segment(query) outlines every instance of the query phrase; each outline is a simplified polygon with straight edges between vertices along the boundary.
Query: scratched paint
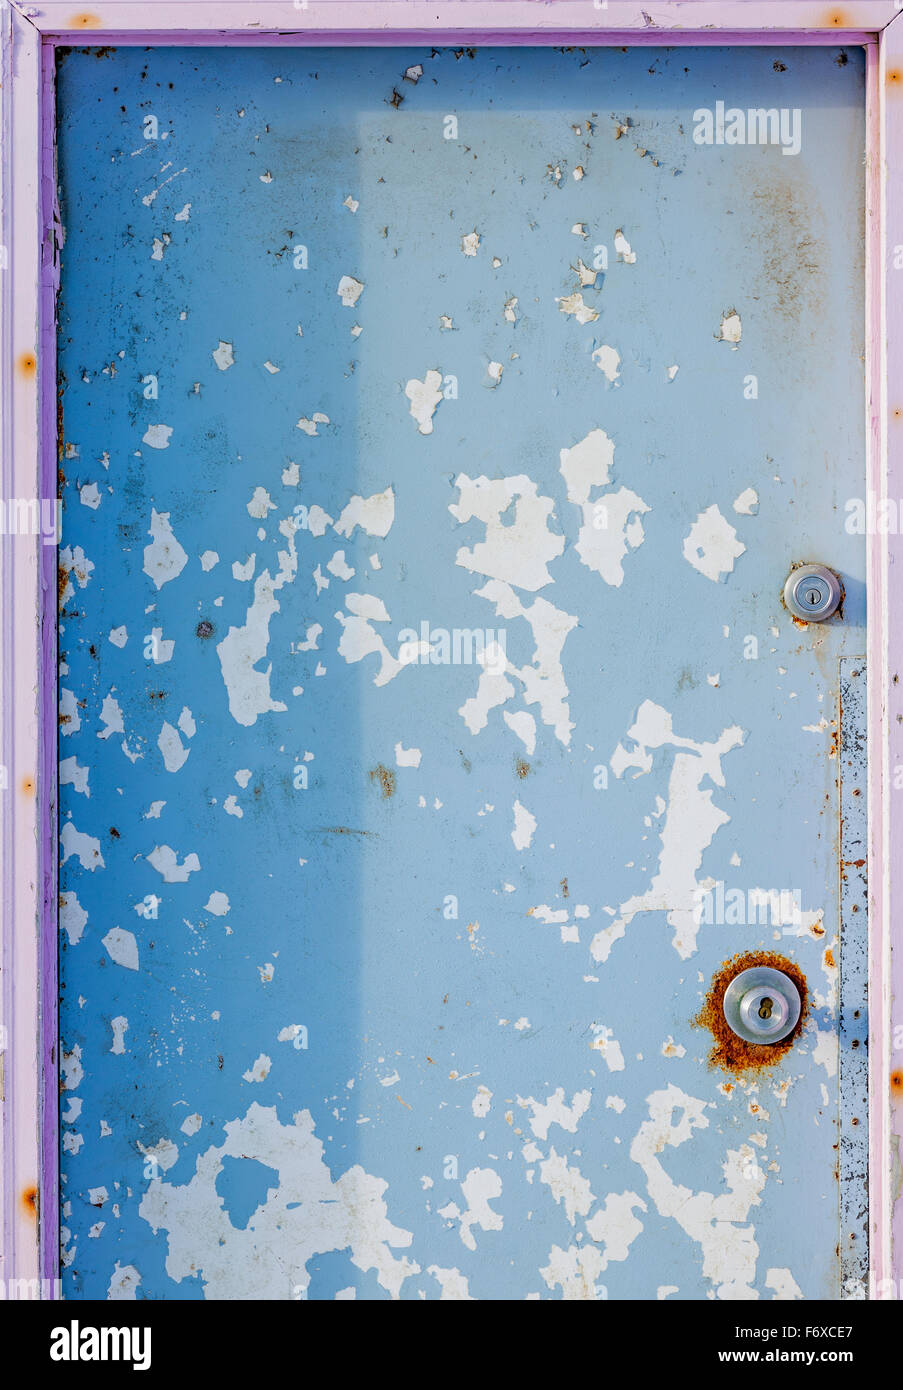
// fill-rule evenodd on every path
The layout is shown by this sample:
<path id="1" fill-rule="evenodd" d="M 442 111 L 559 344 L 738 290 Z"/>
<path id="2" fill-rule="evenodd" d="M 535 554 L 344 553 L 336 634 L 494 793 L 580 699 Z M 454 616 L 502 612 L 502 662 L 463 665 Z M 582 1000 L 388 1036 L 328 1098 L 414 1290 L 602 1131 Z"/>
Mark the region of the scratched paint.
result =
<path id="1" fill-rule="evenodd" d="M 863 1073 L 837 1056 L 859 1029 L 838 1030 L 842 957 L 864 925 L 838 909 L 838 664 L 864 651 L 864 541 L 843 531 L 843 498 L 863 492 L 863 61 L 854 50 L 649 50 L 76 51 L 60 56 L 62 499 L 60 676 L 62 1209 L 64 1288 L 69 1298 L 811 1298 L 840 1296 L 839 1079 Z M 809 1011 L 801 1035 L 773 1069 L 735 1076 L 710 1064 L 711 1038 L 692 1023 L 722 962 L 750 950 L 780 951 L 806 975 Z M 720 102 L 801 110 L 801 148 L 694 143 L 694 110 Z M 817 629 L 793 624 L 779 597 L 790 565 L 818 558 L 844 576 L 844 615 Z M 844 1222 L 861 1211 L 862 1135 L 844 1139 Z M 798 894 L 798 911 L 772 910 L 781 893 Z"/>

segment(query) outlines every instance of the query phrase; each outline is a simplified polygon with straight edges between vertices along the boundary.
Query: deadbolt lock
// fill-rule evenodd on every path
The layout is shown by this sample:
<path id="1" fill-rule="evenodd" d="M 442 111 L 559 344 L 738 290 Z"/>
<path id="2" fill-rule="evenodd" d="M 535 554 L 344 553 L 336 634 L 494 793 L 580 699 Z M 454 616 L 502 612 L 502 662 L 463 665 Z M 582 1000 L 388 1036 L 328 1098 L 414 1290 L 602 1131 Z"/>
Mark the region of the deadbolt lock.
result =
<path id="1" fill-rule="evenodd" d="M 723 1005 L 724 1016 L 731 1030 L 746 1042 L 764 1044 L 775 1043 L 787 1037 L 797 1025 L 801 1010 L 801 1001 L 798 989 L 792 979 L 782 971 L 762 966 L 741 971 L 729 984 L 724 994 Z"/>
<path id="2" fill-rule="evenodd" d="M 823 622 L 837 610 L 843 594 L 842 586 L 837 575 L 822 564 L 804 564 L 793 569 L 787 579 L 784 588 L 784 601 L 789 611 L 796 617 L 806 622 Z"/>

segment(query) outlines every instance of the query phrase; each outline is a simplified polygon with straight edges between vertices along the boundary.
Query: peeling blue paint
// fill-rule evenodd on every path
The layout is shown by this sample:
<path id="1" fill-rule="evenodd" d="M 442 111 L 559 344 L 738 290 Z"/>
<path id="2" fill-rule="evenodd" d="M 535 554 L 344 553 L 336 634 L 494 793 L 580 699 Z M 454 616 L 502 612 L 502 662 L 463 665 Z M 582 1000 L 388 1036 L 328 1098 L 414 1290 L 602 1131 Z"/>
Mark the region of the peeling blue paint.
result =
<path id="1" fill-rule="evenodd" d="M 65 584 L 61 620 L 61 983 L 64 1287 L 69 1298 L 837 1297 L 840 1291 L 837 1048 L 839 660 L 864 650 L 865 541 L 844 528 L 846 498 L 863 494 L 863 55 L 818 49 L 648 50 L 123 50 L 63 56 L 59 71 L 63 251 L 60 345 Z M 808 1028 L 772 1075 L 738 1079 L 709 1069 L 707 1034 L 692 1025 L 713 973 L 739 950 L 782 950 L 805 970 L 812 996 Z M 696 144 L 694 112 L 717 103 L 801 110 L 801 146 Z M 817 629 L 794 626 L 779 597 L 791 564 L 827 562 L 845 581 L 844 616 Z M 693 919 L 706 888 L 716 911 L 770 891 L 799 893 L 799 923 Z"/>

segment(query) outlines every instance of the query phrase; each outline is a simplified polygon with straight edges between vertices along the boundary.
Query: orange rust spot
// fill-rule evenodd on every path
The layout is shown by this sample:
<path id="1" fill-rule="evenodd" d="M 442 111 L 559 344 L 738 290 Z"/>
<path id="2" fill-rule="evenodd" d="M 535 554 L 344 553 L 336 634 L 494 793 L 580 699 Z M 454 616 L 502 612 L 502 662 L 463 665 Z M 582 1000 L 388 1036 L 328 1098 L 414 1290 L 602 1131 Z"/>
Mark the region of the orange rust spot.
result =
<path id="1" fill-rule="evenodd" d="M 834 8 L 827 13 L 823 22 L 825 27 L 833 27 L 838 28 L 851 27 L 850 22 L 844 11 L 838 8 Z"/>
<path id="2" fill-rule="evenodd" d="M 27 378 L 31 378 L 36 374 L 37 366 L 37 360 L 34 352 L 27 351 L 19 355 L 17 362 L 17 367 L 20 374 Z"/>
<path id="3" fill-rule="evenodd" d="M 25 776 L 22 781 L 21 786 L 21 790 L 28 795 L 34 795 L 35 789 L 35 782 L 32 776 Z"/>
<path id="4" fill-rule="evenodd" d="M 72 17 L 69 23 L 69 27 L 75 29 L 101 28 L 101 21 L 99 17 L 89 12 L 81 12 Z"/>
<path id="5" fill-rule="evenodd" d="M 903 1096 L 903 1071 L 897 1070 L 891 1073 L 890 1080 L 890 1085 L 892 1094 L 897 1097 Z"/>
<path id="6" fill-rule="evenodd" d="M 33 1185 L 25 1188 L 21 1195 L 21 1203 L 27 1214 L 36 1219 L 38 1208 L 38 1191 L 37 1186 Z"/>
<path id="7" fill-rule="evenodd" d="M 58 566 L 58 603 L 62 608 L 64 594 L 69 580 L 69 569 L 62 564 Z"/>
<path id="8" fill-rule="evenodd" d="M 394 771 L 387 769 L 383 764 L 378 764 L 375 769 L 370 770 L 369 775 L 371 781 L 378 781 L 381 787 L 384 798 L 389 798 L 394 795 L 396 788 L 396 779 Z"/>
<path id="9" fill-rule="evenodd" d="M 805 1024 L 808 1012 L 808 988 L 804 974 L 796 963 L 777 953 L 763 950 L 743 952 L 726 961 L 715 974 L 702 1008 L 692 1023 L 711 1032 L 714 1042 L 708 1058 L 709 1065 L 734 1073 L 757 1073 L 769 1070 L 778 1064 L 791 1047 Z M 728 1025 L 723 1012 L 724 994 L 731 980 L 743 970 L 760 966 L 781 970 L 789 976 L 799 990 L 802 1006 L 799 1021 L 790 1036 L 778 1042 L 767 1044 L 752 1044 L 738 1037 Z"/>
<path id="10" fill-rule="evenodd" d="M 889 85 L 893 85 L 900 86 L 903 81 L 903 72 L 897 68 L 892 68 L 887 71 L 886 80 Z"/>
<path id="11" fill-rule="evenodd" d="M 63 394 L 65 388 L 61 384 L 57 393 L 57 452 L 58 464 L 63 460 L 64 452 Z M 57 473 L 62 487 L 65 485 L 65 476 L 61 468 Z"/>
<path id="12" fill-rule="evenodd" d="M 831 969 L 836 968 L 836 964 L 832 948 L 828 947 L 824 953 L 824 963 L 826 967 Z"/>
<path id="13" fill-rule="evenodd" d="M 526 778 L 531 769 L 530 764 L 521 758 L 515 758 L 515 767 L 516 775 L 522 780 Z"/>

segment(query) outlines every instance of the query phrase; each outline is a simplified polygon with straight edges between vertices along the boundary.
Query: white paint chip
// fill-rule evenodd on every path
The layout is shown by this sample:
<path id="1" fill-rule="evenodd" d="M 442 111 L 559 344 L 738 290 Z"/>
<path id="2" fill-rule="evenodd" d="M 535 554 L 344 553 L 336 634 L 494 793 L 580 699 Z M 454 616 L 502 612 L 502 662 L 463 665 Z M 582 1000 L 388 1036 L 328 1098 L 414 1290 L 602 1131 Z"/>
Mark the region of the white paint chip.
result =
<path id="1" fill-rule="evenodd" d="M 592 353 L 593 360 L 606 378 L 611 383 L 615 382 L 620 374 L 620 356 L 616 349 L 607 345 L 602 345 Z"/>
<path id="2" fill-rule="evenodd" d="M 340 296 L 343 306 L 352 307 L 356 304 L 364 288 L 364 283 L 352 276 L 343 275 L 339 282 L 336 293 Z"/>
<path id="3" fill-rule="evenodd" d="M 272 1065 L 271 1059 L 265 1054 L 261 1053 L 249 1069 L 249 1070 L 243 1073 L 243 1079 L 250 1083 L 259 1083 L 265 1080 L 268 1075 Z"/>
<path id="4" fill-rule="evenodd" d="M 183 746 L 178 730 L 168 722 L 164 722 L 157 740 L 157 745 L 161 753 L 167 772 L 174 773 L 179 771 L 188 758 L 190 751 Z"/>
<path id="5" fill-rule="evenodd" d="M 187 562 L 188 558 L 187 554 L 173 533 L 168 513 L 160 513 L 152 509 L 149 533 L 153 543 L 145 547 L 144 554 L 143 572 L 151 578 L 158 590 L 178 576 Z"/>
<path id="6" fill-rule="evenodd" d="M 631 248 L 630 244 L 625 237 L 622 230 L 618 229 L 615 233 L 614 238 L 614 248 L 620 261 L 629 264 L 635 263 L 637 258 L 636 254 Z"/>
<path id="7" fill-rule="evenodd" d="M 225 371 L 233 365 L 235 361 L 234 352 L 232 343 L 223 340 L 219 340 L 217 348 L 212 351 L 212 356 L 217 368 L 221 371 Z"/>
<path id="8" fill-rule="evenodd" d="M 173 428 L 164 423 L 149 425 L 142 439 L 143 443 L 156 450 L 162 450 L 168 448 L 170 438 L 173 433 Z"/>
<path id="9" fill-rule="evenodd" d="M 365 498 L 355 494 L 343 509 L 338 520 L 333 526 L 336 533 L 349 539 L 353 536 L 355 529 L 359 526 L 367 535 L 385 538 L 394 523 L 395 515 L 395 498 L 391 485 L 385 491 Z M 350 578 L 355 572 L 351 570 L 346 577 Z M 332 573 L 331 562 L 326 566 Z M 344 551 L 337 552 L 344 557 Z"/>
<path id="10" fill-rule="evenodd" d="M 178 855 L 169 845 L 156 846 L 146 857 L 148 861 L 161 875 L 165 881 L 171 883 L 188 881 L 189 876 L 192 872 L 199 871 L 201 867 L 198 857 L 195 852 L 188 854 L 181 865 L 178 862 Z"/>
<path id="11" fill-rule="evenodd" d="M 139 961 L 137 942 L 134 934 L 115 926 L 102 939 L 102 943 L 113 961 L 127 969 L 138 971 Z"/>
<path id="12" fill-rule="evenodd" d="M 683 544 L 683 557 L 703 575 L 716 583 L 733 571 L 735 561 L 747 548 L 738 540 L 736 531 L 722 515 L 717 505 L 713 504 L 698 516 Z"/>
<path id="13" fill-rule="evenodd" d="M 750 487 L 743 490 L 734 501 L 732 505 L 735 512 L 742 515 L 754 515 L 758 513 L 759 500 L 757 492 L 754 488 Z"/>
<path id="14" fill-rule="evenodd" d="M 61 929 L 66 932 L 70 946 L 76 945 L 82 937 L 83 931 L 88 919 L 88 915 L 79 902 L 77 896 L 73 891 L 59 894 L 59 922 Z"/>
<path id="15" fill-rule="evenodd" d="M 742 325 L 739 313 L 735 309 L 731 309 L 722 315 L 719 333 L 717 337 L 719 341 L 724 341 L 731 345 L 732 350 L 736 350 L 741 340 L 742 334 Z"/>
<path id="16" fill-rule="evenodd" d="M 537 825 L 536 817 L 518 801 L 514 802 L 514 828 L 510 834 L 516 850 L 523 850 L 530 847 Z"/>
<path id="17" fill-rule="evenodd" d="M 426 435 L 433 433 L 433 417 L 436 409 L 442 398 L 441 383 L 442 379 L 439 371 L 431 369 L 426 372 L 423 380 L 410 379 L 405 386 L 405 394 L 410 401 L 409 413 L 417 424 L 419 433 Z"/>
<path id="18" fill-rule="evenodd" d="M 400 741 L 395 744 L 395 750 L 396 765 L 400 767 L 407 767 L 418 768 L 421 762 L 422 754 L 420 749 L 416 748 L 405 749 Z"/>
<path id="19" fill-rule="evenodd" d="M 585 303 L 581 292 L 575 292 L 567 296 L 556 297 L 560 312 L 574 317 L 580 325 L 596 321 L 599 317 L 598 311 Z"/>

